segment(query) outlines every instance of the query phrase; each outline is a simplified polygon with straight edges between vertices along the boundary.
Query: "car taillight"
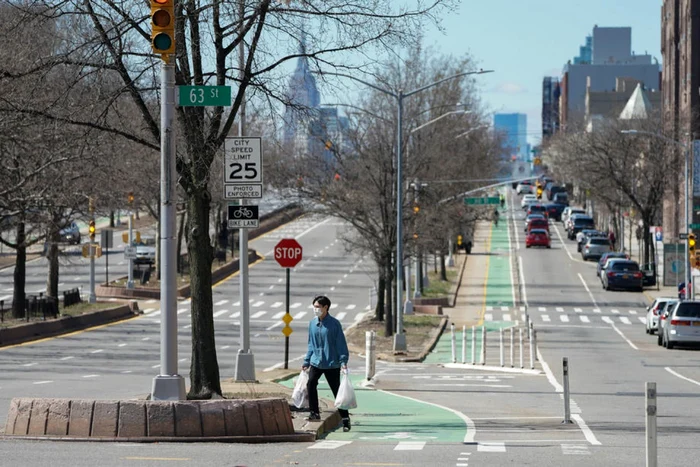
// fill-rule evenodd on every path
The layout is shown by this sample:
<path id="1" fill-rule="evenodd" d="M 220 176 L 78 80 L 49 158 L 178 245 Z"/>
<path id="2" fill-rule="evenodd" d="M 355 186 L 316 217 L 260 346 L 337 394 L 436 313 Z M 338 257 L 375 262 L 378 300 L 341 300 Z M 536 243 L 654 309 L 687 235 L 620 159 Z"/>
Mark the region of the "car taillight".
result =
<path id="1" fill-rule="evenodd" d="M 652 309 L 652 314 L 655 316 L 659 315 L 658 314 L 658 306 L 657 306 Z"/>
<path id="2" fill-rule="evenodd" d="M 613 272 L 608 272 L 607 275 L 609 277 L 614 277 L 615 273 Z"/>
<path id="3" fill-rule="evenodd" d="M 642 273 L 640 272 L 635 272 L 633 276 L 636 278 L 640 278 L 642 277 Z"/>
<path id="4" fill-rule="evenodd" d="M 691 325 L 691 321 L 677 320 L 674 319 L 670 321 L 670 325 L 677 326 L 689 326 Z"/>

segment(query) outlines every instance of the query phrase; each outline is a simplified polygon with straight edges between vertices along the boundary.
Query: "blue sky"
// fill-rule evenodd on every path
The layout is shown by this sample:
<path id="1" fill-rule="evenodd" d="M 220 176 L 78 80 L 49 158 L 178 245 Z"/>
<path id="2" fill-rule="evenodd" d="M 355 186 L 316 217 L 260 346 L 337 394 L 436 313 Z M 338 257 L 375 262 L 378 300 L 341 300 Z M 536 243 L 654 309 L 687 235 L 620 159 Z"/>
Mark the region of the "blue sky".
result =
<path id="1" fill-rule="evenodd" d="M 464 0 L 458 10 L 444 18 L 442 25 L 445 30 L 444 34 L 433 27 L 425 31 L 425 44 L 438 46 L 442 53 L 460 56 L 469 53 L 483 69 L 494 69 L 495 73 L 477 77 L 485 104 L 494 112 L 518 112 L 528 114 L 528 141 L 533 144 L 539 141 L 541 134 L 541 89 L 543 76 L 560 76 L 563 65 L 579 53 L 579 48 L 596 25 L 603 27 L 623 26 L 632 28 L 632 50 L 638 54 L 649 53 L 661 62 L 660 41 L 661 20 L 660 16 L 662 0 Z"/>

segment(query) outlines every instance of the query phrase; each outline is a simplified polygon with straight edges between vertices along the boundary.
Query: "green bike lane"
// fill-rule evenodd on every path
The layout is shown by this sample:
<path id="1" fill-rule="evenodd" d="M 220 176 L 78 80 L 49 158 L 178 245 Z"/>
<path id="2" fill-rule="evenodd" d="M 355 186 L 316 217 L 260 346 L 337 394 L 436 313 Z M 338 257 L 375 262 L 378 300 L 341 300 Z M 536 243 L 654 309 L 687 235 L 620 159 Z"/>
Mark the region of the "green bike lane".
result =
<path id="1" fill-rule="evenodd" d="M 514 305 L 513 298 L 513 283 L 511 271 L 511 244 L 508 233 L 508 225 L 509 219 L 502 219 L 497 226 L 491 224 L 486 249 L 488 256 L 488 266 L 486 270 L 483 303 L 478 325 L 473 328 L 466 328 L 466 361 L 471 363 L 472 347 L 472 332 L 476 333 L 474 344 L 477 362 L 482 344 L 482 327 L 486 328 L 487 333 L 514 326 L 512 321 L 483 321 L 488 307 L 493 307 L 497 310 L 504 306 L 512 309 Z M 424 363 L 450 363 L 452 359 L 452 348 L 450 327 L 441 336 L 433 351 L 425 359 Z M 462 361 L 461 345 L 462 337 L 462 329 L 455 329 L 456 337 L 456 351 L 457 363 Z M 507 206 L 501 212 L 508 213 Z"/>
<path id="2" fill-rule="evenodd" d="M 383 442 L 413 441 L 418 442 L 454 442 L 461 443 L 473 439 L 474 430 L 470 427 L 471 423 L 467 418 L 452 410 L 429 402 L 424 402 L 408 397 L 381 390 L 360 386 L 364 379 L 363 375 L 351 375 L 358 407 L 349 411 L 353 428 L 349 433 L 338 430 L 327 433 L 323 439 L 332 440 Z M 319 380 L 318 389 L 319 397 L 333 401 L 334 397 L 324 377 Z M 279 383 L 287 387 L 293 388 L 294 380 L 290 379 Z"/>

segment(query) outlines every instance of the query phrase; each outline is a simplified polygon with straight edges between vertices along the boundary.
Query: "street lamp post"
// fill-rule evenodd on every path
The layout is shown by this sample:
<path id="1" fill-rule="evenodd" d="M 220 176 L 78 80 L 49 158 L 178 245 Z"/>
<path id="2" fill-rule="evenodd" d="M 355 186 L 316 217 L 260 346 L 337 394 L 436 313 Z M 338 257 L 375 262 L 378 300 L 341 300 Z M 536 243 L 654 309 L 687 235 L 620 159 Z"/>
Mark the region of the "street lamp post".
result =
<path id="1" fill-rule="evenodd" d="M 397 331 L 394 337 L 393 350 L 406 350 L 406 340 L 403 331 L 402 301 L 403 289 L 403 274 L 402 270 L 403 262 L 403 230 L 402 226 L 403 218 L 403 198 L 402 169 L 403 107 L 404 99 L 450 80 L 461 77 L 474 74 L 483 74 L 493 72 L 493 70 L 480 70 L 476 71 L 459 73 L 407 92 L 400 90 L 396 92 L 383 88 L 350 75 L 332 72 L 323 72 L 322 74 L 344 77 L 361 83 L 395 99 L 397 103 L 397 142 L 396 146 L 397 166 L 396 203 L 397 208 L 396 243 L 396 303 Z"/>
<path id="2" fill-rule="evenodd" d="M 685 191 L 684 216 L 686 233 L 690 233 L 689 205 L 690 193 L 690 168 L 689 157 L 690 157 L 688 145 L 654 132 L 639 130 L 621 130 L 621 133 L 633 135 L 645 135 L 654 137 L 676 145 L 684 150 L 685 168 Z M 685 299 L 689 298 L 688 292 L 691 282 L 691 272 L 688 241 L 686 239 L 685 244 L 685 285 Z"/>

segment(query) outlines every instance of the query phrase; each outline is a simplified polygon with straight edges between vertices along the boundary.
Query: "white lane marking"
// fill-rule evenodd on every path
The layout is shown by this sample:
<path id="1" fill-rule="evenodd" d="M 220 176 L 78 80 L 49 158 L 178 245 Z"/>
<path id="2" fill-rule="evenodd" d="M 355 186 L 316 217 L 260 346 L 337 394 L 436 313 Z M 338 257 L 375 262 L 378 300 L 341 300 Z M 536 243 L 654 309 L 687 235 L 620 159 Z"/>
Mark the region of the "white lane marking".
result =
<path id="1" fill-rule="evenodd" d="M 308 449 L 336 449 L 351 443 L 352 441 L 328 440 L 323 440 L 315 443 L 308 447 Z"/>
<path id="2" fill-rule="evenodd" d="M 508 313 L 504 313 L 503 316 L 503 321 L 512 321 L 511 315 Z"/>
<path id="3" fill-rule="evenodd" d="M 377 389 L 377 391 L 397 397 L 407 399 L 417 403 L 430 405 L 437 408 L 448 411 L 454 414 L 464 421 L 466 428 L 466 433 L 463 442 L 468 443 L 473 443 L 476 432 L 476 427 L 473 421 L 468 416 L 463 413 L 450 408 L 433 403 L 416 399 L 406 396 L 388 391 Z"/>
<path id="4" fill-rule="evenodd" d="M 269 287 L 269 291 L 270 290 L 274 289 L 275 286 L 274 285 L 270 285 Z"/>
<path id="5" fill-rule="evenodd" d="M 101 375 L 94 374 L 90 374 L 88 375 L 84 375 L 81 377 L 86 378 L 95 378 L 100 376 Z"/>
<path id="6" fill-rule="evenodd" d="M 501 306 L 500 309 L 502 311 L 509 311 L 509 308 L 506 306 Z"/>
<path id="7" fill-rule="evenodd" d="M 299 312 L 295 315 L 292 317 L 295 319 L 299 319 L 303 317 L 308 313 L 304 311 L 300 311 L 302 312 Z"/>
<path id="8" fill-rule="evenodd" d="M 636 315 L 637 313 L 637 311 L 635 310 L 629 310 L 629 314 Z"/>
<path id="9" fill-rule="evenodd" d="M 492 314 L 490 313 L 486 313 L 484 316 L 484 320 L 487 321 L 493 321 L 494 319 Z"/>
<path id="10" fill-rule="evenodd" d="M 145 303 L 150 304 L 155 303 L 158 301 L 154 299 L 150 299 L 145 302 Z"/>
<path id="11" fill-rule="evenodd" d="M 261 306 L 266 302 L 262 301 L 258 301 L 256 302 L 251 306 L 255 307 L 259 307 Z"/>
<path id="12" fill-rule="evenodd" d="M 573 444 L 561 444 L 562 454 L 565 455 L 591 455 L 587 445 Z"/>
<path id="13" fill-rule="evenodd" d="M 220 306 L 225 304 L 228 303 L 228 300 L 224 299 L 225 300 L 221 300 L 214 303 L 214 306 Z"/>
<path id="14" fill-rule="evenodd" d="M 560 315 L 560 320 L 563 322 L 569 322 L 569 320 L 568 315 Z"/>
<path id="15" fill-rule="evenodd" d="M 516 282 L 514 277 L 513 262 L 514 258 L 512 257 L 511 252 L 513 251 L 512 247 L 511 234 L 511 229 L 507 227 L 508 249 L 508 253 L 509 275 L 511 283 L 512 303 L 515 304 L 516 302 L 516 297 L 515 286 Z M 513 231 L 517 231 L 517 228 L 515 226 L 515 221 L 511 207 L 510 212 L 510 217 L 513 227 Z M 508 307 L 501 307 L 501 311 L 508 311 Z"/>
<path id="16" fill-rule="evenodd" d="M 156 365 L 151 366 L 152 369 L 160 368 L 160 364 L 156 364 Z"/>
<path id="17" fill-rule="evenodd" d="M 290 307 L 290 308 L 294 309 L 300 307 L 302 304 L 298 302 L 293 303 Z"/>
<path id="18" fill-rule="evenodd" d="M 562 312 L 564 311 L 563 307 L 556 307 L 556 311 L 558 312 Z"/>
<path id="19" fill-rule="evenodd" d="M 477 446 L 477 452 L 506 452 L 505 443 L 497 443 L 499 442 L 488 443 L 484 442 L 484 443 L 479 442 Z"/>
<path id="20" fill-rule="evenodd" d="M 269 331 L 284 324 L 282 321 L 278 321 L 265 329 L 267 330 L 268 331 Z"/>
<path id="21" fill-rule="evenodd" d="M 605 323 L 609 324 L 613 324 L 612 318 L 605 316 L 601 318 Z"/>
<path id="22" fill-rule="evenodd" d="M 634 350 L 639 350 L 637 346 L 620 331 L 615 324 L 611 322 L 610 324 L 617 334 L 618 333 Z"/>
<path id="23" fill-rule="evenodd" d="M 550 322 L 551 320 L 549 316 L 547 315 L 541 315 L 542 320 L 545 322 Z"/>
<path id="24" fill-rule="evenodd" d="M 524 270 L 522 256 L 519 256 L 518 259 L 519 263 L 520 279 L 522 286 L 522 300 L 524 304 L 524 308 L 527 309 L 528 303 L 525 282 Z M 521 311 L 525 311 L 524 309 Z M 516 231 L 517 233 L 517 228 Z"/>
<path id="25" fill-rule="evenodd" d="M 645 317 L 638 317 L 638 318 L 642 324 L 646 324 L 647 322 Z"/>
<path id="26" fill-rule="evenodd" d="M 427 442 L 421 441 L 400 441 L 394 449 L 398 451 L 405 450 L 422 450 Z"/>
<path id="27" fill-rule="evenodd" d="M 158 315 L 161 314 L 161 310 L 159 309 L 155 311 L 148 316 L 153 317 Z"/>
<path id="28" fill-rule="evenodd" d="M 340 280 L 339 281 L 338 279 L 337 284 L 341 284 L 342 283 L 342 279 Z"/>
<path id="29" fill-rule="evenodd" d="M 591 429 L 587 425 L 583 419 L 580 414 L 572 414 L 571 417 L 578 425 L 582 432 L 583 432 L 584 436 L 589 443 L 593 445 L 601 445 L 602 443 L 598 441 Z"/>
<path id="30" fill-rule="evenodd" d="M 680 374 L 668 367 L 665 367 L 665 370 L 675 376 L 681 379 L 689 382 L 698 386 L 700 386 L 700 382 L 684 376 Z"/>
<path id="31" fill-rule="evenodd" d="M 186 312 L 190 309 L 186 308 L 182 308 L 177 311 L 177 313 L 178 315 Z"/>
<path id="32" fill-rule="evenodd" d="M 218 311 L 214 313 L 213 312 L 213 317 L 218 317 L 229 312 L 229 310 L 225 309 L 223 309 Z"/>
<path id="33" fill-rule="evenodd" d="M 619 314 L 619 310 L 617 309 L 611 309 L 611 313 L 615 314 Z"/>
<path id="34" fill-rule="evenodd" d="M 595 308 L 597 309 L 599 308 L 595 299 L 581 273 L 578 273 L 578 275 L 585 288 L 588 293 Z M 597 312 L 600 312 L 600 310 L 597 311 Z M 596 312 L 596 311 L 595 309 L 594 312 Z"/>
<path id="35" fill-rule="evenodd" d="M 180 362 L 184 362 L 188 359 L 184 358 L 181 358 L 177 361 Z"/>
<path id="36" fill-rule="evenodd" d="M 231 305 L 233 306 L 240 306 L 240 301 L 236 301 L 236 302 Z"/>
<path id="37" fill-rule="evenodd" d="M 598 308 L 596 308 L 592 310 L 594 311 L 592 312 L 597 313 L 601 313 L 601 310 Z"/>
<path id="38" fill-rule="evenodd" d="M 272 319 L 276 319 L 274 320 L 280 319 L 287 313 L 283 311 L 284 312 L 279 312 L 272 316 Z"/>
<path id="39" fill-rule="evenodd" d="M 125 343 L 120 343 L 122 344 L 118 344 L 118 347 L 123 347 L 129 345 Z"/>
<path id="40" fill-rule="evenodd" d="M 326 223 L 332 219 L 333 218 L 329 217 L 324 220 L 314 225 L 303 232 L 293 238 L 298 239 L 315 229 L 320 226 Z"/>
<path id="41" fill-rule="evenodd" d="M 351 305 L 347 305 L 346 310 L 352 310 L 356 308 L 356 305 L 354 304 L 349 304 Z"/>
<path id="42" fill-rule="evenodd" d="M 144 315 L 146 315 L 156 310 L 154 309 L 156 308 L 147 308 L 143 310 Z"/>
<path id="43" fill-rule="evenodd" d="M 231 347 L 228 345 L 224 345 L 226 346 L 222 346 L 221 349 L 221 350 L 225 350 Z"/>
<path id="44" fill-rule="evenodd" d="M 29 367 L 38 365 L 38 362 L 33 362 L 31 363 L 24 364 L 21 366 L 25 367 Z"/>
<path id="45" fill-rule="evenodd" d="M 278 279 L 278 283 L 280 283 L 285 279 L 280 278 Z"/>
<path id="46" fill-rule="evenodd" d="M 46 380 L 44 381 L 37 381 L 32 383 L 36 385 L 52 383 L 54 382 L 51 380 Z"/>
<path id="47" fill-rule="evenodd" d="M 229 318 L 238 318 L 240 316 L 241 312 L 233 312 L 235 313 L 231 314 Z"/>
<path id="48" fill-rule="evenodd" d="M 132 370 L 125 370 L 120 373 L 124 374 L 127 374 L 132 373 Z"/>
<path id="49" fill-rule="evenodd" d="M 340 321 L 348 314 L 345 312 L 340 312 L 336 315 L 336 319 Z"/>
<path id="50" fill-rule="evenodd" d="M 493 306 L 486 306 L 486 311 L 493 311 Z"/>
<path id="51" fill-rule="evenodd" d="M 330 286 L 330 291 L 334 291 L 335 290 L 335 286 L 331 287 Z"/>
<path id="52" fill-rule="evenodd" d="M 580 308 L 574 308 L 574 311 L 577 313 L 581 313 L 582 311 L 582 309 Z"/>
<path id="53" fill-rule="evenodd" d="M 145 337 L 140 340 L 145 341 L 151 340 L 150 339 L 150 337 Z"/>
<path id="54" fill-rule="evenodd" d="M 74 356 L 68 356 L 60 358 L 61 361 L 64 361 L 69 360 L 74 358 Z"/>
<path id="55" fill-rule="evenodd" d="M 278 308 L 283 305 L 283 302 L 274 302 L 271 306 L 271 308 Z"/>
<path id="56" fill-rule="evenodd" d="M 584 315 L 581 315 L 580 318 L 581 321 L 585 323 L 590 323 L 590 321 L 588 317 Z"/>
<path id="57" fill-rule="evenodd" d="M 251 319 L 255 319 L 259 318 L 263 316 L 268 312 L 264 311 L 259 311 L 251 316 Z"/>
<path id="58" fill-rule="evenodd" d="M 546 307 L 538 307 L 538 311 L 543 312 L 547 311 L 546 310 Z"/>
<path id="59" fill-rule="evenodd" d="M 6 301 L 11 298 L 13 297 L 11 295 L 8 295 L 0 297 L 1 302 L 2 301 Z M 12 289 L 7 289 L 10 290 L 14 290 Z"/>
<path id="60" fill-rule="evenodd" d="M 354 321 L 359 321 L 367 314 L 364 312 L 360 312 L 362 313 L 359 313 L 355 316 Z"/>
<path id="61" fill-rule="evenodd" d="M 631 324 L 630 319 L 624 316 L 622 316 L 619 318 L 622 323 L 627 324 Z"/>
<path id="62" fill-rule="evenodd" d="M 343 278 L 347 278 L 348 276 L 348 274 L 344 274 Z"/>
<path id="63" fill-rule="evenodd" d="M 538 360 L 541 364 L 547 378 L 550 383 L 554 388 L 556 393 L 563 393 L 563 388 L 557 381 L 548 365 L 544 360 L 538 347 L 536 352 L 537 354 Z"/>
<path id="64" fill-rule="evenodd" d="M 101 353 L 105 350 L 101 349 L 96 349 L 98 350 L 95 350 L 89 353 L 93 354 L 100 353 Z"/>

